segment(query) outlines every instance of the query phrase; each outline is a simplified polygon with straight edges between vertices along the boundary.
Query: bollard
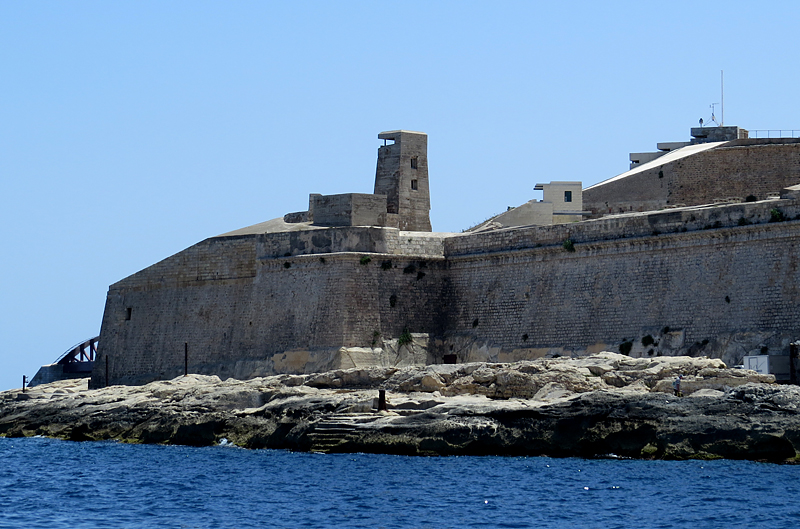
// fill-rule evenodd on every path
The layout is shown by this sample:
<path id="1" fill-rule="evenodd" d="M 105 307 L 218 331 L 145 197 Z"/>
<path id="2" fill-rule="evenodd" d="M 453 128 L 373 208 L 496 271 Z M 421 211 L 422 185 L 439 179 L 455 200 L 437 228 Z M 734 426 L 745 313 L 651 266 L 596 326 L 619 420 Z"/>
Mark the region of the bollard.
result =
<path id="1" fill-rule="evenodd" d="M 23 375 L 22 378 L 22 391 L 23 393 L 26 391 L 26 387 L 27 379 L 26 375 Z"/>
<path id="2" fill-rule="evenodd" d="M 188 343 L 185 343 L 184 358 L 184 377 L 188 376 Z"/>
<path id="3" fill-rule="evenodd" d="M 387 410 L 386 401 L 386 392 L 384 389 L 380 389 L 379 391 L 378 406 L 378 411 L 385 411 Z"/>

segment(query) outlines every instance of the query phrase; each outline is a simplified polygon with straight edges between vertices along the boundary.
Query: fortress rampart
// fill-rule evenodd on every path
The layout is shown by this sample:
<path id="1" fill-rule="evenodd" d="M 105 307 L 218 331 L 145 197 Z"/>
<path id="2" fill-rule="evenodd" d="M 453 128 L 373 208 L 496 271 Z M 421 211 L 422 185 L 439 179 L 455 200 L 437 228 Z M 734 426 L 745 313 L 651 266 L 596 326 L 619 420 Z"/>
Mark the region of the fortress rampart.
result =
<path id="1" fill-rule="evenodd" d="M 670 233 L 659 233 L 651 227 L 647 235 L 626 235 L 631 231 L 619 230 L 619 237 L 602 237 L 574 243 L 574 252 L 568 252 L 559 244 L 524 244 L 519 240 L 495 247 L 493 252 L 447 256 L 452 297 L 448 302 L 447 343 L 462 361 L 484 360 L 507 361 L 558 354 L 584 354 L 603 350 L 626 351 L 635 355 L 703 354 L 720 358 L 734 366 L 747 353 L 786 351 L 800 333 L 797 284 L 800 279 L 797 268 L 800 227 L 799 221 L 681 231 L 683 226 Z M 570 235 L 577 241 L 588 235 L 575 228 Z M 795 213 L 799 206 L 795 203 L 784 208 Z M 507 239 L 510 234 L 486 234 Z M 775 203 L 758 204 L 762 210 Z"/>
<path id="2" fill-rule="evenodd" d="M 509 361 L 558 354 L 583 354 L 604 349 L 618 351 L 627 341 L 631 355 L 708 354 L 736 363 L 749 351 L 781 350 L 800 335 L 800 273 L 797 266 L 800 241 L 800 221 L 770 222 L 775 209 L 788 219 L 800 216 L 800 200 L 787 199 L 615 217 L 577 224 L 512 229 L 468 235 L 415 235 L 389 228 L 332 228 L 309 239 L 312 230 L 298 238 L 286 233 L 211 238 L 118 283 L 109 290 L 94 382 L 104 384 L 104 356 L 109 356 L 110 383 L 138 383 L 176 376 L 182 372 L 184 343 L 189 344 L 192 372 L 244 378 L 277 372 L 305 372 L 346 366 L 347 348 L 363 348 L 354 364 L 392 363 L 404 355 L 387 358 L 383 345 L 407 332 L 415 333 L 427 363 L 441 363 L 445 355 L 456 355 L 458 361 Z M 416 244 L 441 244 L 445 255 L 406 252 Z M 562 246 L 567 237 L 575 244 L 572 253 Z"/>
<path id="3" fill-rule="evenodd" d="M 299 214 L 288 223 L 280 219 L 207 239 L 109 287 L 92 385 L 135 384 L 175 377 L 184 371 L 184 347 L 188 348 L 189 372 L 241 378 L 278 373 L 318 372 L 337 368 L 476 361 L 509 361 L 610 350 L 634 356 L 709 355 L 737 365 L 745 354 L 784 353 L 800 335 L 800 186 L 783 190 L 783 198 L 622 214 L 571 224 L 514 227 L 478 233 L 444 234 L 375 226 L 318 226 Z M 407 212 L 425 227 L 425 195 L 421 207 Z M 342 203 L 349 219 L 357 218 L 349 198 Z M 383 192 L 368 198 L 379 203 Z"/>
<path id="4" fill-rule="evenodd" d="M 424 254 L 428 242 L 438 239 L 405 234 L 401 245 L 398 230 L 383 228 L 332 228 L 317 237 L 318 247 L 284 233 L 211 238 L 109 287 L 102 328 L 105 345 L 100 347 L 93 377 L 105 384 L 105 365 L 108 361 L 110 383 L 138 384 L 183 373 L 184 343 L 190 348 L 191 372 L 247 378 L 260 374 L 341 368 L 340 347 L 373 346 L 385 336 L 399 336 L 407 329 L 433 336 L 442 334 L 441 321 L 431 314 L 442 314 L 443 258 Z M 388 253 L 385 241 L 390 240 L 389 249 L 421 248 L 420 256 Z M 334 253 L 301 254 L 315 249 Z M 295 255 L 283 256 L 283 250 L 297 250 Z"/>

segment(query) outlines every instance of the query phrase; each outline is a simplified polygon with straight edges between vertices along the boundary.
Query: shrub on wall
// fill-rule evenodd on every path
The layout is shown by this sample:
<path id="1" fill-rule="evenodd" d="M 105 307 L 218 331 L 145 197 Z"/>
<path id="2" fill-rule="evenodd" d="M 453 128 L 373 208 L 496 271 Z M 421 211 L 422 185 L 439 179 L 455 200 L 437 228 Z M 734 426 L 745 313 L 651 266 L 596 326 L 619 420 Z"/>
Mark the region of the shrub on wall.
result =
<path id="1" fill-rule="evenodd" d="M 360 258 L 360 264 L 363 265 L 368 265 L 371 261 L 371 257 L 365 255 Z"/>
<path id="2" fill-rule="evenodd" d="M 410 332 L 406 327 L 401 334 L 398 339 L 398 346 L 402 346 L 404 345 L 411 344 L 413 340 L 412 336 Z"/>
<path id="3" fill-rule="evenodd" d="M 570 239 L 566 239 L 565 241 L 564 239 L 562 246 L 566 251 L 570 252 L 574 252 L 575 250 L 574 244 L 572 240 Z"/>

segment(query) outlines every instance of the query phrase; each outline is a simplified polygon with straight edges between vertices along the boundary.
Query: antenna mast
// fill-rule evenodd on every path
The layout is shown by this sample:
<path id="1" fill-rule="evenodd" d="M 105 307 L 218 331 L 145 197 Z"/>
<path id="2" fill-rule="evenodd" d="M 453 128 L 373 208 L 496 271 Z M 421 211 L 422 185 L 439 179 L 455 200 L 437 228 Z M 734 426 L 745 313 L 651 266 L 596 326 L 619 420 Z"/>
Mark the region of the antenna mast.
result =
<path id="1" fill-rule="evenodd" d="M 720 126 L 724 126 L 724 70 L 721 70 L 721 119 Z"/>

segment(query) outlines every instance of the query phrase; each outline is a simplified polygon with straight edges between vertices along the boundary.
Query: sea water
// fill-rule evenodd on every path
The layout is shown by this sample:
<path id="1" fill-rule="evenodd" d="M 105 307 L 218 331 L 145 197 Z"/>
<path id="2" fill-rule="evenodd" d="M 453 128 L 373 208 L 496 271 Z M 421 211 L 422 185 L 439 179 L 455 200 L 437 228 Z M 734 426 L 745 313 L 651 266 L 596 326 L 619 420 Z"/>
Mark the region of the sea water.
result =
<path id="1" fill-rule="evenodd" d="M 531 457 L 414 457 L 365 454 L 320 454 L 267 450 L 246 450 L 228 446 L 197 448 L 178 446 L 127 445 L 113 442 L 69 442 L 40 438 L 0 439 L 0 528 L 280 528 L 284 527 L 447 528 L 491 527 L 514 528 L 755 528 L 799 528 L 800 519 L 800 467 L 737 461 L 652 461 Z"/>

